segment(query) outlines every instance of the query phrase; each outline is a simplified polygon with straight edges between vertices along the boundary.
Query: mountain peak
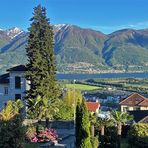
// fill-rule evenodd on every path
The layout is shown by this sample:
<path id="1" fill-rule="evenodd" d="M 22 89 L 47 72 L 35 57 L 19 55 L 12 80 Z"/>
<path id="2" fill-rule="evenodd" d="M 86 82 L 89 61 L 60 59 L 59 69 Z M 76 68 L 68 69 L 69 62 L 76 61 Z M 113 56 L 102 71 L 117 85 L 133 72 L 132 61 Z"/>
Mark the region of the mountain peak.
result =
<path id="1" fill-rule="evenodd" d="M 58 32 L 62 29 L 66 29 L 68 27 L 72 25 L 68 24 L 55 24 L 54 26 L 53 24 L 54 32 L 58 33 L 56 32 Z"/>
<path id="2" fill-rule="evenodd" d="M 24 31 L 17 27 L 13 27 L 11 28 L 7 30 L 6 29 L 7 36 L 8 36 L 12 39 Z"/>

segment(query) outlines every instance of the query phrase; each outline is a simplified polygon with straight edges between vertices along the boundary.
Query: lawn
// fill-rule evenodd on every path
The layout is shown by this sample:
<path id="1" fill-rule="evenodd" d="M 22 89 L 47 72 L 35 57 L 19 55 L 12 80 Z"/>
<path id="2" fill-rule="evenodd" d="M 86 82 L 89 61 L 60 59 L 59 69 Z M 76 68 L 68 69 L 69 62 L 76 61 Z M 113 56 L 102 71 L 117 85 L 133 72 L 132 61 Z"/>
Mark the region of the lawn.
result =
<path id="1" fill-rule="evenodd" d="M 99 89 L 99 87 L 87 85 L 81 84 L 65 84 L 66 88 L 68 88 L 80 90 L 90 90 Z"/>

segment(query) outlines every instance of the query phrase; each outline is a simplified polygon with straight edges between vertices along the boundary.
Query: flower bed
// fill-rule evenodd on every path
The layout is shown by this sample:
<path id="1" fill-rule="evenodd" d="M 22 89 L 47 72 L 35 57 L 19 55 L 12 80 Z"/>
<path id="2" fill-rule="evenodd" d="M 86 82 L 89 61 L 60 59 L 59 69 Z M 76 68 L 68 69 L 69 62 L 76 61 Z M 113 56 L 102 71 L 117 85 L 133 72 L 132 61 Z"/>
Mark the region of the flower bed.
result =
<path id="1" fill-rule="evenodd" d="M 51 129 L 43 128 L 39 130 L 35 130 L 37 129 L 33 127 L 29 127 L 27 132 L 26 133 L 26 137 L 27 141 L 34 143 L 46 142 L 53 141 L 57 140 L 58 139 L 58 135 L 56 131 L 57 130 Z"/>

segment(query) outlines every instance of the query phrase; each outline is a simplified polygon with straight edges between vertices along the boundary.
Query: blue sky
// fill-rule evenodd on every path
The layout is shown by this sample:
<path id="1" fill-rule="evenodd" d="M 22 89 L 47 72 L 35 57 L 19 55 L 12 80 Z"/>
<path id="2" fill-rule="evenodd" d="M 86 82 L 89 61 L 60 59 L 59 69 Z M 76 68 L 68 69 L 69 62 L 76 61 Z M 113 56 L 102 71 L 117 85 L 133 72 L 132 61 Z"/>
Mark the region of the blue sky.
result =
<path id="1" fill-rule="evenodd" d="M 32 16 L 33 8 L 39 4 L 41 4 L 47 8 L 47 14 L 50 18 L 52 24 L 61 24 L 63 23 L 74 24 L 82 27 L 95 29 L 101 31 L 105 33 L 110 33 L 116 30 L 126 28 L 130 28 L 139 29 L 148 28 L 148 0 L 2 0 L 0 7 L 0 28 L 4 29 L 16 26 L 21 28 L 27 30 L 30 24 L 29 20 Z"/>

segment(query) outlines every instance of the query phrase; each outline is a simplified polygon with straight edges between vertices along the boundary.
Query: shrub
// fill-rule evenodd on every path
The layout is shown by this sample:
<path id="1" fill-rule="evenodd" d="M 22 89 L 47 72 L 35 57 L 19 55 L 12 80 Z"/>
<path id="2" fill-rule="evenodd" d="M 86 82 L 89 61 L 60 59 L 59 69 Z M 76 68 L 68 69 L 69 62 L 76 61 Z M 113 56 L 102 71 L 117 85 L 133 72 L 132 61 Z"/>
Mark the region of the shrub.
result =
<path id="1" fill-rule="evenodd" d="M 25 138 L 27 141 L 31 141 L 34 137 L 36 134 L 36 127 L 32 126 L 28 126 L 30 127 L 27 127 L 26 131 Z"/>
<path id="2" fill-rule="evenodd" d="M 148 147 L 148 124 L 138 123 L 140 124 L 134 124 L 131 128 L 128 134 L 128 140 L 131 146 L 132 144 L 133 146 L 139 148 Z"/>
<path id="3" fill-rule="evenodd" d="M 5 121 L 0 121 L 0 147 L 3 148 L 18 148 L 22 147 L 22 144 L 24 140 L 25 130 L 25 129 L 22 124 L 22 118 L 18 115 L 14 116 L 11 120 Z"/>
<path id="4" fill-rule="evenodd" d="M 36 127 L 39 127 L 37 128 L 33 126 L 27 128 L 26 135 L 26 139 L 30 142 L 36 143 L 37 142 L 44 142 L 53 141 L 57 139 L 58 137 L 56 130 L 52 129 L 49 129 L 45 128 L 45 129 L 41 126 L 40 125 Z"/>
<path id="5" fill-rule="evenodd" d="M 19 113 L 19 110 L 22 109 L 23 105 L 21 101 L 19 100 L 15 101 L 8 101 L 5 107 L 0 113 L 0 148 L 18 148 L 22 147 L 22 144 L 24 140 L 25 130 L 25 129 L 22 123 L 23 121 L 22 117 Z"/>
<path id="6" fill-rule="evenodd" d="M 98 148 L 99 145 L 99 141 L 97 136 L 95 137 L 91 137 L 91 142 L 92 148 Z"/>

